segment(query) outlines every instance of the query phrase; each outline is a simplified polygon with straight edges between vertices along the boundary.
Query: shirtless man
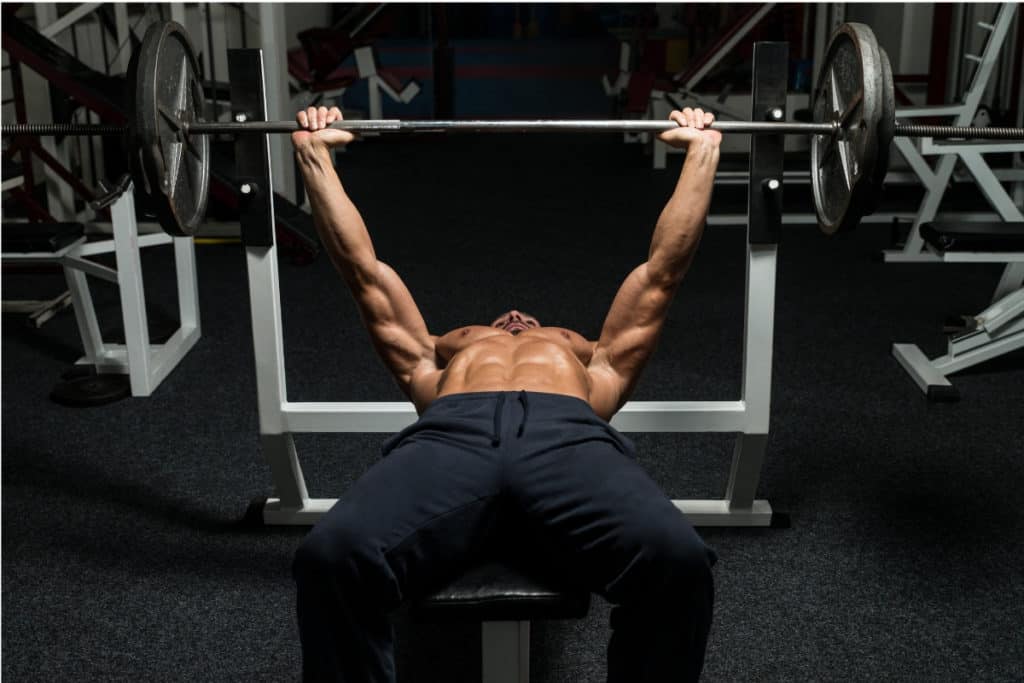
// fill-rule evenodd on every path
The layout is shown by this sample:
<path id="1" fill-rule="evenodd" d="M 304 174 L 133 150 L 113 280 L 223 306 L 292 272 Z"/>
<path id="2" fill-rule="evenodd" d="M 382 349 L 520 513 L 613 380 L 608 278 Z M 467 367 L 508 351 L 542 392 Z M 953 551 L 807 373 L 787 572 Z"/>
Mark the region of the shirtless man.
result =
<path id="1" fill-rule="evenodd" d="M 325 127 L 342 116 L 339 110 L 320 107 L 299 112 L 293 143 L 321 240 L 352 293 L 375 348 L 419 413 L 420 420 L 385 443 L 382 457 L 315 526 L 298 549 L 293 566 L 305 680 L 362 683 L 395 680 L 390 613 L 406 600 L 417 598 L 453 579 L 483 552 L 502 551 L 511 559 L 557 574 L 613 603 L 608 659 L 608 682 L 696 680 L 700 676 L 712 615 L 714 553 L 636 461 L 633 444 L 607 423 L 627 400 L 655 346 L 675 293 L 694 257 L 707 215 L 722 136 L 707 128 L 712 114 L 689 108 L 670 114 L 679 127 L 661 134 L 663 142 L 688 149 L 678 183 L 655 227 L 648 259 L 628 276 L 613 301 L 597 342 L 571 331 L 543 326 L 531 316 L 512 309 L 486 326 L 467 326 L 440 336 L 431 335 L 413 298 L 395 271 L 378 259 L 366 226 L 334 171 L 330 149 L 352 141 L 351 133 Z"/>

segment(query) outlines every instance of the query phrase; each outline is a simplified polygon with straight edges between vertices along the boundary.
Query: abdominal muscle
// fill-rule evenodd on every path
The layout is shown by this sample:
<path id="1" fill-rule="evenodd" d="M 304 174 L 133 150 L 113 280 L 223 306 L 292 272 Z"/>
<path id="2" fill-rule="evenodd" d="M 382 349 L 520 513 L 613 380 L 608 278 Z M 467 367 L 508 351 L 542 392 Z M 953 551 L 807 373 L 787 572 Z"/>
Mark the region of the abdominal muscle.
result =
<path id="1" fill-rule="evenodd" d="M 444 352 L 452 354 L 438 377 L 436 398 L 459 393 L 522 390 L 566 395 L 589 401 L 590 389 L 590 378 L 579 354 L 586 352 L 585 341 L 574 333 L 548 328 L 525 331 L 516 336 L 500 330 L 473 328 L 451 334 L 462 336 L 452 343 L 448 334 L 438 341 L 439 361 L 445 362 Z"/>

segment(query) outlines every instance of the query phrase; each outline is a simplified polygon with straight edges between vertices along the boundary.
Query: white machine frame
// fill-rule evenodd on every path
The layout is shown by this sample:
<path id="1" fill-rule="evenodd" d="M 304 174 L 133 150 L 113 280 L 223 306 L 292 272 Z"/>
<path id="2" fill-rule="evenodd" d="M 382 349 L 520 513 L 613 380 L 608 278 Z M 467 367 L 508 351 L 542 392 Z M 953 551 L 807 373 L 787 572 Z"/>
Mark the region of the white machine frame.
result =
<path id="1" fill-rule="evenodd" d="M 130 185 L 110 206 L 114 238 L 87 243 L 85 237 L 55 252 L 3 253 L 3 262 L 20 263 L 58 263 L 63 267 L 85 354 L 76 364 L 94 364 L 98 373 L 129 374 L 132 396 L 149 397 L 201 337 L 194 243 L 190 237 L 176 238 L 163 233 L 140 236 L 137 228 L 132 190 Z M 140 248 L 173 243 L 175 259 L 180 317 L 180 328 L 163 344 L 150 344 L 140 254 Z M 125 340 L 125 344 L 108 344 L 103 340 L 88 284 L 87 274 L 119 285 Z M 98 263 L 86 257 L 113 252 L 116 256 L 116 269 Z"/>
<path id="2" fill-rule="evenodd" d="M 942 397 L 943 390 L 949 391 L 953 388 L 946 376 L 1017 349 L 1024 347 L 1024 289 L 1019 289 L 1004 297 L 976 316 L 973 328 L 948 340 L 948 352 L 939 358 L 928 359 L 918 346 L 913 344 L 894 344 L 892 351 L 895 357 L 913 379 L 920 389 L 931 397 Z M 1024 265 L 1024 253 L 1018 253 L 1013 255 L 1019 261 L 1018 265 Z"/>
<path id="3" fill-rule="evenodd" d="M 909 138 L 895 137 L 896 146 L 927 190 L 902 249 L 884 251 L 885 262 L 1001 263 L 1005 266 L 988 307 L 974 317 L 972 328 L 948 339 L 947 354 L 930 360 L 915 343 L 894 343 L 892 354 L 923 392 L 932 398 L 956 398 L 957 394 L 946 376 L 1023 347 L 1024 346 L 1024 252 L 982 252 L 942 251 L 931 248 L 920 234 L 921 224 L 934 220 L 958 161 L 965 167 L 986 199 L 1003 222 L 1024 222 L 1024 213 L 1003 186 L 1001 178 L 984 160 L 984 153 L 1024 153 L 1024 142 L 936 142 L 928 137 L 915 142 Z M 1011 27 L 1017 5 L 1011 3 L 1001 5 L 993 23 L 978 22 L 977 26 L 990 33 L 981 56 L 964 55 L 978 66 L 960 104 L 903 109 L 897 110 L 897 118 L 912 118 L 924 116 L 954 116 L 953 125 L 970 125 L 975 116 Z M 926 155 L 940 157 L 934 168 L 925 159 Z M 1009 180 L 1020 185 L 1022 178 L 1010 176 Z"/>
<path id="4" fill-rule="evenodd" d="M 911 138 L 898 136 L 893 139 L 896 147 L 925 187 L 925 195 L 914 219 L 906 241 L 901 249 L 884 251 L 885 262 L 939 262 L 947 260 L 947 256 L 927 249 L 919 231 L 920 225 L 934 220 L 951 179 L 958 160 L 962 161 L 991 205 L 1005 221 L 1020 221 L 1020 211 L 1001 184 L 998 177 L 983 159 L 982 154 L 1021 151 L 1024 145 L 1008 142 L 994 143 L 936 143 L 930 138 Z M 978 22 L 978 26 L 991 33 L 980 56 L 964 55 L 968 60 L 978 64 L 961 103 L 947 105 L 901 108 L 896 111 L 897 120 L 924 117 L 953 117 L 951 125 L 968 126 L 972 124 L 999 58 L 999 53 L 1011 27 L 1016 9 L 1016 3 L 1002 4 L 993 23 Z M 934 169 L 924 158 L 929 155 L 941 155 Z"/>

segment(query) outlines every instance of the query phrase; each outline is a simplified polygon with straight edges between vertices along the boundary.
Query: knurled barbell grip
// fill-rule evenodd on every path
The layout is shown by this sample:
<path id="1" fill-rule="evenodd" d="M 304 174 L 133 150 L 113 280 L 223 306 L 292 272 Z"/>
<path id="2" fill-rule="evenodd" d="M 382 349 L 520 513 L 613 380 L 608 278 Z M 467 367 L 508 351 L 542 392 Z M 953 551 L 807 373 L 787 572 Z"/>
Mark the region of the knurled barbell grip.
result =
<path id="1" fill-rule="evenodd" d="M 186 134 L 226 134 L 249 133 L 282 134 L 291 133 L 301 129 L 297 121 L 279 121 L 210 122 L 200 121 L 182 124 Z M 402 122 L 398 120 L 381 119 L 379 120 L 357 120 L 339 121 L 329 127 L 353 131 L 399 131 Z"/>

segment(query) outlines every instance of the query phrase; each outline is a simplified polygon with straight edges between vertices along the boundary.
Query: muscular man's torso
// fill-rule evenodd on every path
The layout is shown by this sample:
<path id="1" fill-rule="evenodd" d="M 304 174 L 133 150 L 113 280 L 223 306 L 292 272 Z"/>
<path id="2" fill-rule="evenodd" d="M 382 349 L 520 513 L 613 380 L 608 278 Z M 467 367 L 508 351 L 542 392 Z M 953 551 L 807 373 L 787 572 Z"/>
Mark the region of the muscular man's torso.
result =
<path id="1" fill-rule="evenodd" d="M 567 395 L 591 402 L 592 379 L 587 369 L 594 352 L 595 343 L 588 341 L 576 332 L 560 328 L 544 327 L 526 330 L 516 335 L 501 329 L 482 326 L 471 326 L 456 329 L 436 339 L 437 370 L 415 378 L 412 384 L 413 400 L 420 412 L 436 399 L 446 395 L 462 393 L 521 390 Z"/>

